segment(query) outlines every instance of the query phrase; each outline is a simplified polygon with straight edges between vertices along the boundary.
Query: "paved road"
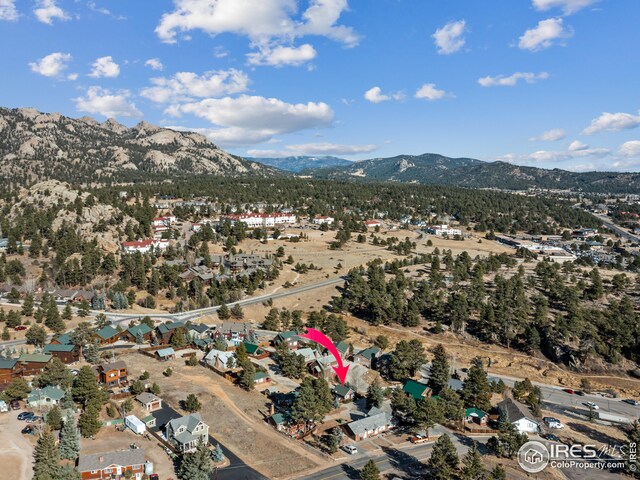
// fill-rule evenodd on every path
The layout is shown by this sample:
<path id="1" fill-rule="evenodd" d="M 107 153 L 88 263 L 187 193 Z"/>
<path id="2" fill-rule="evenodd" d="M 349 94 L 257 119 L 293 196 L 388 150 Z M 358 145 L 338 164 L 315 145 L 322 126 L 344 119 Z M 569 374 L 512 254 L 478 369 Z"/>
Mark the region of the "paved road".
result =
<path id="1" fill-rule="evenodd" d="M 270 299 L 275 300 L 291 296 L 298 295 L 328 286 L 344 283 L 346 277 L 334 277 L 323 281 L 295 288 L 282 289 L 277 292 L 248 298 L 227 304 L 230 308 L 235 305 L 246 306 L 264 302 Z M 181 321 L 196 320 L 203 315 L 217 312 L 220 307 L 219 305 L 180 313 L 152 314 L 151 317 L 160 319 L 162 318 L 177 321 Z M 136 320 L 142 316 L 141 314 L 132 314 L 109 312 L 92 311 L 93 314 L 104 313 L 112 323 L 127 323 L 132 320 Z"/>
<path id="2" fill-rule="evenodd" d="M 267 480 L 265 477 L 242 461 L 241 459 L 234 454 L 220 442 L 210 435 L 209 442 L 213 445 L 220 443 L 225 455 L 230 462 L 229 466 L 222 468 L 217 471 L 217 476 L 211 476 L 216 480 Z M 165 425 L 172 419 L 181 417 L 182 415 L 168 405 L 163 404 L 163 408 L 152 413 L 156 420 L 156 427 L 154 427 L 154 431 L 158 432 L 163 430 Z"/>
<path id="3" fill-rule="evenodd" d="M 604 225 L 622 237 L 632 242 L 636 243 L 640 243 L 640 237 L 630 233 L 628 230 L 615 224 L 610 216 L 597 214 L 591 214 L 593 215 L 603 222 Z"/>
<path id="4" fill-rule="evenodd" d="M 580 396 L 564 392 L 562 387 L 533 382 L 533 384 L 540 387 L 543 395 L 543 401 L 551 406 L 555 405 L 572 412 L 585 414 L 588 413 L 588 407 L 584 406 L 583 403 L 589 401 L 593 402 L 600 407 L 600 412 L 607 413 L 624 417 L 629 421 L 637 420 L 640 416 L 640 406 L 634 406 L 621 401 L 623 399 L 606 398 L 599 395 L 590 395 Z M 522 379 L 508 376 L 489 374 L 489 378 L 501 378 L 507 386 L 513 386 L 514 381 L 521 381 Z"/>

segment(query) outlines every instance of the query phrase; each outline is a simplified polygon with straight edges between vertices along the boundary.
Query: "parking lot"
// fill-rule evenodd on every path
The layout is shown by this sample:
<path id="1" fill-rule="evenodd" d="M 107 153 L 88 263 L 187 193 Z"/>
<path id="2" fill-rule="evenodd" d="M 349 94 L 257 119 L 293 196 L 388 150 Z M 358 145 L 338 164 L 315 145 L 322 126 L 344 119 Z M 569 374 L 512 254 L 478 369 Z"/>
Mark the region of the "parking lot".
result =
<path id="1" fill-rule="evenodd" d="M 20 480 L 29 480 L 32 476 L 32 460 L 33 450 L 36 440 L 35 436 L 21 434 L 21 430 L 27 425 L 24 421 L 17 420 L 17 416 L 22 410 L 0 413 L 0 439 L 2 439 L 2 444 L 0 448 L 0 461 L 3 471 L 2 478 L 6 478 Z"/>

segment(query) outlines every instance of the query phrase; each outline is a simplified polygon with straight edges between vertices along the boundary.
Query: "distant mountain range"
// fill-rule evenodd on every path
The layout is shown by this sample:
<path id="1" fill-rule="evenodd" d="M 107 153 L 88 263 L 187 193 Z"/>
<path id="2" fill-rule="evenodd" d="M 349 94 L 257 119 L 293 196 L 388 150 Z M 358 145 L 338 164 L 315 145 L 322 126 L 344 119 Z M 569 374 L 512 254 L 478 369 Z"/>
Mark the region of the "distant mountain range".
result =
<path id="1" fill-rule="evenodd" d="M 257 158 L 245 157 L 248 161 L 258 162 L 268 166 L 274 167 L 285 171 L 297 173 L 306 170 L 350 166 L 354 162 L 344 159 L 331 156 L 290 156 L 288 157 L 264 158 Z"/>
<path id="2" fill-rule="evenodd" d="M 387 158 L 378 158 L 354 162 L 345 166 L 329 168 L 304 170 L 300 173 L 322 178 L 346 180 L 362 180 L 451 185 L 474 188 L 492 188 L 522 190 L 530 188 L 563 189 L 597 193 L 640 193 L 640 173 L 594 172 L 577 173 L 558 169 L 549 170 L 535 167 L 520 166 L 504 162 L 485 162 L 470 158 L 452 158 L 436 154 L 428 153 L 421 155 L 403 155 Z"/>
<path id="3" fill-rule="evenodd" d="M 0 179 L 26 186 L 39 181 L 54 179 L 80 183 L 102 183 L 127 180 L 163 180 L 172 175 L 211 174 L 227 176 L 252 175 L 269 176 L 279 173 L 276 169 L 232 155 L 214 145 L 205 137 L 197 133 L 177 131 L 142 122 L 131 128 L 125 126 L 112 119 L 101 123 L 90 117 L 72 118 L 56 113 L 43 113 L 31 108 L 9 109 L 0 107 Z"/>

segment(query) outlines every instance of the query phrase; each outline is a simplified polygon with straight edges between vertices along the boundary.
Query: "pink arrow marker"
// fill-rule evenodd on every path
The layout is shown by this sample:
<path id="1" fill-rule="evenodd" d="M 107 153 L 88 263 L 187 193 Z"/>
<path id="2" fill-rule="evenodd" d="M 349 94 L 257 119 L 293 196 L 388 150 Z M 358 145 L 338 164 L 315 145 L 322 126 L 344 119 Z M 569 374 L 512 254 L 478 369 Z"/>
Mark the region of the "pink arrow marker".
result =
<path id="1" fill-rule="evenodd" d="M 339 352 L 331 339 L 321 332 L 310 327 L 307 334 L 300 334 L 299 336 L 318 343 L 328 349 L 330 353 L 334 356 L 338 363 L 338 366 L 332 366 L 342 385 L 344 385 L 349 367 L 349 365 L 344 365 Z"/>

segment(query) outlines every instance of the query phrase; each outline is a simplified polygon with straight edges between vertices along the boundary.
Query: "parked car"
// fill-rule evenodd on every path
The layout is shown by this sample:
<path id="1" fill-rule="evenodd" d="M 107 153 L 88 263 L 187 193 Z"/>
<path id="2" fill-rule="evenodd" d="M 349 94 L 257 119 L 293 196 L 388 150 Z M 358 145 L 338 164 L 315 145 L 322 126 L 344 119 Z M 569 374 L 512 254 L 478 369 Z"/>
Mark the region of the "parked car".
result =
<path id="1" fill-rule="evenodd" d="M 159 475 L 157 474 L 153 474 L 149 475 L 149 480 L 159 480 Z"/>
<path id="2" fill-rule="evenodd" d="M 547 434 L 543 435 L 543 438 L 547 440 L 557 442 L 561 442 L 561 440 L 558 436 L 548 433 L 550 434 Z"/>
<path id="3" fill-rule="evenodd" d="M 555 422 L 560 422 L 560 420 L 554 417 L 543 417 L 543 421 L 548 424 L 548 423 Z"/>
<path id="4" fill-rule="evenodd" d="M 21 430 L 21 433 L 24 434 L 34 435 L 36 434 L 36 430 L 35 428 L 31 426 L 27 426 Z"/>
<path id="5" fill-rule="evenodd" d="M 566 388 L 568 389 L 563 389 L 563 391 L 569 394 L 575 394 L 575 391 L 571 389 L 570 389 Z"/>
<path id="6" fill-rule="evenodd" d="M 33 415 L 26 418 L 26 420 L 27 423 L 34 423 L 38 421 L 42 420 L 42 418 L 41 416 Z"/>
<path id="7" fill-rule="evenodd" d="M 18 331 L 22 331 L 27 330 L 28 327 L 24 325 L 19 325 L 15 327 L 15 330 Z"/>
<path id="8" fill-rule="evenodd" d="M 640 401 L 633 399 L 624 399 L 623 402 L 627 403 L 634 406 L 638 406 L 640 405 Z"/>
<path id="9" fill-rule="evenodd" d="M 585 393 L 583 391 L 579 390 L 575 391 L 574 393 L 577 395 L 581 396 L 585 396 Z"/>
<path id="10" fill-rule="evenodd" d="M 599 406 L 593 402 L 584 402 L 583 404 L 588 407 L 594 410 L 599 410 Z"/>
<path id="11" fill-rule="evenodd" d="M 13 410 L 18 410 L 21 408 L 20 405 L 20 401 L 16 399 L 12 399 L 14 400 L 11 400 L 10 405 Z"/>
<path id="12" fill-rule="evenodd" d="M 410 442 L 416 444 L 424 443 L 424 442 L 428 441 L 428 437 L 420 434 L 418 434 L 409 438 Z"/>
<path id="13" fill-rule="evenodd" d="M 33 416 L 35 416 L 36 415 L 32 412 L 24 411 L 26 412 L 20 412 L 22 413 L 18 414 L 17 419 L 22 421 L 27 419 Z"/>
<path id="14" fill-rule="evenodd" d="M 342 447 L 344 451 L 351 455 L 356 454 L 358 451 L 356 446 L 354 445 L 345 445 Z"/>

